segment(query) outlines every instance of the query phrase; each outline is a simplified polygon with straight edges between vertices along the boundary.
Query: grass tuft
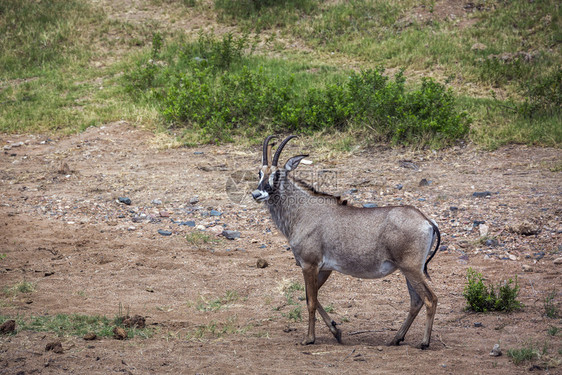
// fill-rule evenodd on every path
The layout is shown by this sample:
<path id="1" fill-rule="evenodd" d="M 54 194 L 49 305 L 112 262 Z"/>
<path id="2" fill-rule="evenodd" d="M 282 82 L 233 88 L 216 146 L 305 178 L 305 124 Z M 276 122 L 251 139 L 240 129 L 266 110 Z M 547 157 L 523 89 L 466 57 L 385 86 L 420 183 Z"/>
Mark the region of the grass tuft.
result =
<path id="1" fill-rule="evenodd" d="M 483 278 L 482 274 L 478 273 L 471 268 L 467 269 L 467 283 L 464 288 L 463 295 L 467 302 L 467 309 L 478 312 L 498 311 L 509 312 L 515 311 L 521 309 L 523 305 L 516 299 L 518 295 L 519 289 L 516 276 L 514 281 L 510 278 L 502 284 L 500 283 L 495 289 L 493 285 L 486 286 L 483 282 Z"/>

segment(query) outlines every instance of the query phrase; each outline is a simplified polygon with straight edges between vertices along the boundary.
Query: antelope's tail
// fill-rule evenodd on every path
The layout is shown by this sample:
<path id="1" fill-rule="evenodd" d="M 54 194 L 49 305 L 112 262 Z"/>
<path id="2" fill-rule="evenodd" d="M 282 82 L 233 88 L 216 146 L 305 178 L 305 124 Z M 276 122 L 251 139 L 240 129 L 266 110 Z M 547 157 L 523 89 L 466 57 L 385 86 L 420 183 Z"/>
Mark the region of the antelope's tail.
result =
<path id="1" fill-rule="evenodd" d="M 434 238 L 437 237 L 436 245 L 434 250 L 428 257 L 424 265 L 424 267 L 423 271 L 426 277 L 430 280 L 432 280 L 431 279 L 428 273 L 427 268 L 428 263 L 430 262 L 435 255 L 439 249 L 441 241 L 441 237 L 440 232 L 436 224 L 431 220 L 428 222 L 430 222 L 433 228 L 434 234 Z"/>

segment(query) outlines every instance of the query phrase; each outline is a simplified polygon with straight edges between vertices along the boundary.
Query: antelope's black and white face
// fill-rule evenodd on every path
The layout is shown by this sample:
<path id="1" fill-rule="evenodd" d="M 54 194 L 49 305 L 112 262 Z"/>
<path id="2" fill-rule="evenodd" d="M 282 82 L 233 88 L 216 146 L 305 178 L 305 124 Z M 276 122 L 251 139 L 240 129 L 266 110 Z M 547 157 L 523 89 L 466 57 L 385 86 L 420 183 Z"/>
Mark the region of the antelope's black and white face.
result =
<path id="1" fill-rule="evenodd" d="M 269 198 L 276 184 L 276 175 L 278 178 L 279 174 L 277 168 L 265 165 L 259 171 L 259 180 L 258 184 L 257 189 L 252 192 L 252 197 L 258 202 L 267 201 Z"/>
<path id="2" fill-rule="evenodd" d="M 259 181 L 257 189 L 252 192 L 252 197 L 258 202 L 267 201 L 275 190 L 279 188 L 279 180 L 290 171 L 296 168 L 302 159 L 308 155 L 300 155 L 293 157 L 288 160 L 283 168 L 278 168 L 278 163 L 281 152 L 289 140 L 297 136 L 291 135 L 284 139 L 278 147 L 272 161 L 271 158 L 273 144 L 269 145 L 269 141 L 275 136 L 268 136 L 265 140 L 263 146 L 262 166 L 259 171 Z"/>

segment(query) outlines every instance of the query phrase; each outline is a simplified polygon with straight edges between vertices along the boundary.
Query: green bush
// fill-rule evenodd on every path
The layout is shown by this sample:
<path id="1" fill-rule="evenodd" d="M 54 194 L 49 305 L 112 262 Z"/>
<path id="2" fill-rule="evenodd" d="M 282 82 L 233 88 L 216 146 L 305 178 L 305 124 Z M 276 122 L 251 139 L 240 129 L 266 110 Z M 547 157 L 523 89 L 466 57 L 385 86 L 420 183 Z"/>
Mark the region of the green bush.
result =
<path id="1" fill-rule="evenodd" d="M 470 120 L 466 113 L 457 111 L 455 97 L 445 86 L 431 79 L 422 78 L 421 86 L 410 91 L 406 89 L 403 73 L 399 72 L 392 79 L 385 75 L 382 68 L 350 73 L 347 77 L 337 76 L 334 82 L 297 80 L 291 72 L 271 73 L 270 60 L 258 64 L 244 51 L 252 50 L 247 37 L 236 38 L 228 33 L 220 40 L 204 34 L 195 42 L 171 47 L 163 53 L 154 47 L 149 61 L 140 64 L 127 78 L 130 92 L 143 95 L 159 102 L 163 116 L 170 126 L 196 132 L 208 141 L 228 141 L 233 134 L 258 134 L 266 131 L 308 133 L 323 130 L 344 130 L 353 128 L 365 133 L 373 140 L 405 144 L 421 144 L 430 142 L 441 145 L 452 142 L 465 136 L 469 129 Z M 158 39 L 152 46 L 160 46 Z M 158 63 L 159 58 L 166 61 Z"/>
<path id="2" fill-rule="evenodd" d="M 488 286 L 484 285 L 482 274 L 475 271 L 470 267 L 467 271 L 467 283 L 464 288 L 463 295 L 467 302 L 467 309 L 478 312 L 497 311 L 511 312 L 521 308 L 522 304 L 516 300 L 519 290 L 516 276 L 514 281 L 510 278 L 502 284 L 500 283 L 495 289 L 493 285 Z"/>
<path id="3" fill-rule="evenodd" d="M 560 66 L 550 73 L 521 85 L 520 90 L 523 94 L 525 99 L 524 103 L 520 106 L 520 112 L 527 117 L 534 117 L 542 115 L 551 116 L 556 114 L 562 116 L 562 66 Z"/>

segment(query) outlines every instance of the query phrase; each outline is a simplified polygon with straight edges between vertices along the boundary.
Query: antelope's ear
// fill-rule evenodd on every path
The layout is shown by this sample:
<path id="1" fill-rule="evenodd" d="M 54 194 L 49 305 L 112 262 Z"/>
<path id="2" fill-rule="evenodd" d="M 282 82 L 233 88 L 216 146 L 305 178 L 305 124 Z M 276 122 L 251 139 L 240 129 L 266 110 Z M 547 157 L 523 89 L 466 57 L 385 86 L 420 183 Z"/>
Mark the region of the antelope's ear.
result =
<path id="1" fill-rule="evenodd" d="M 297 167 L 301 161 L 303 159 L 309 155 L 299 155 L 291 158 L 287 161 L 284 167 L 285 170 L 287 171 L 291 171 L 297 168 Z"/>

